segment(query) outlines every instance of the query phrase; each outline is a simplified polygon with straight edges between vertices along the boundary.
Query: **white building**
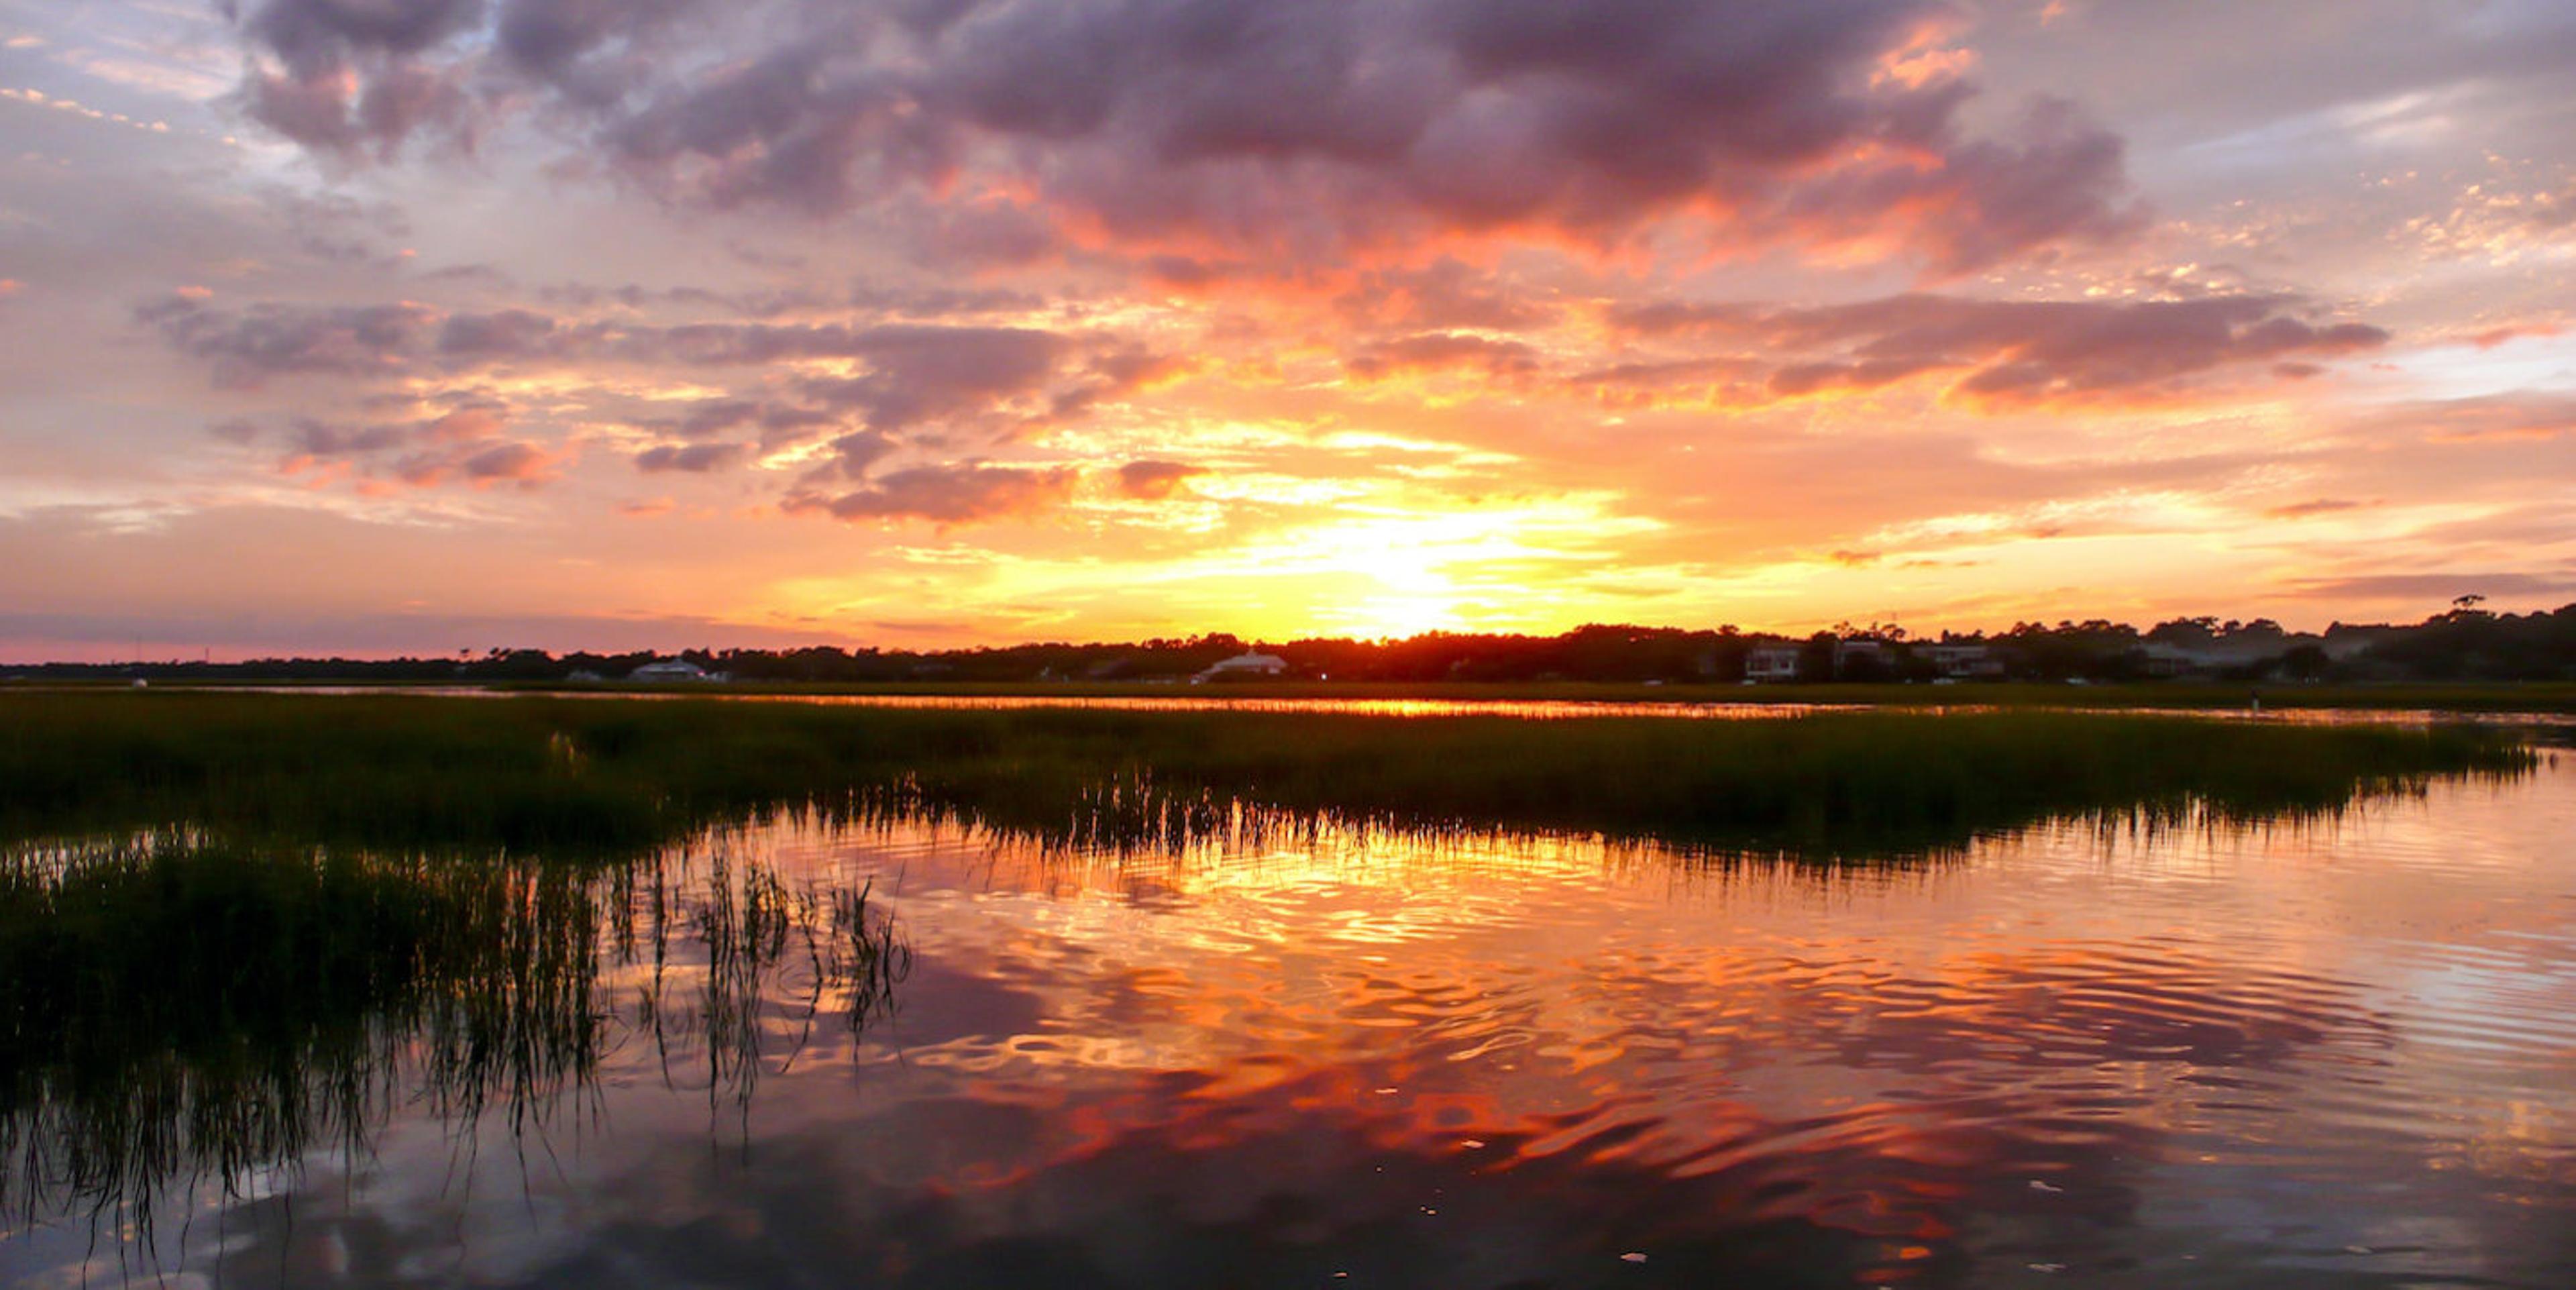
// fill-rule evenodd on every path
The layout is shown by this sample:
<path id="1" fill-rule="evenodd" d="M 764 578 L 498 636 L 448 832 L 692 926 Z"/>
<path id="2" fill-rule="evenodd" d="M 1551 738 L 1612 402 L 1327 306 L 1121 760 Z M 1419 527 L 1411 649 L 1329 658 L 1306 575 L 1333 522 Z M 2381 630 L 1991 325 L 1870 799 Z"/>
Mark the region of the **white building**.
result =
<path id="1" fill-rule="evenodd" d="M 1917 642 L 1910 651 L 1917 660 L 1929 663 L 1940 676 L 1948 678 L 2001 678 L 2006 670 L 1985 643 L 1946 642 Z"/>
<path id="2" fill-rule="evenodd" d="M 627 680 L 640 683 L 719 682 L 728 679 L 723 673 L 711 673 L 684 659 L 673 658 L 654 661 L 638 667 L 628 674 Z"/>
<path id="3" fill-rule="evenodd" d="M 1790 682 L 1798 679 L 1802 669 L 1803 647 L 1795 645 L 1756 646 L 1747 651 L 1745 658 L 1745 682 Z"/>
<path id="4" fill-rule="evenodd" d="M 1221 660 L 1193 676 L 1193 683 L 1203 683 L 1218 679 L 1260 677 L 1277 677 L 1283 675 L 1289 665 L 1279 656 L 1254 651 Z"/>

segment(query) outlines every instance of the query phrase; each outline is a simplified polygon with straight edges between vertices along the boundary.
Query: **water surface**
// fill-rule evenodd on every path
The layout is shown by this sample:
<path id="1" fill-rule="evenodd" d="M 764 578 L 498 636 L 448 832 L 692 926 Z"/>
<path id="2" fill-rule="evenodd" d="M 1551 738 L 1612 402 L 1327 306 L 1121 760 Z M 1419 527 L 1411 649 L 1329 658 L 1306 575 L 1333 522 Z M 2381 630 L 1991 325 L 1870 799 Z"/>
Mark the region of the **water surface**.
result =
<path id="1" fill-rule="evenodd" d="M 235 1174 L 166 1177 L 147 1222 L 115 1197 L 18 1194 L 0 1235 L 0 1281 L 47 1285 L 142 1274 L 190 1284 L 1130 1286 L 1873 1285 L 2567 1285 L 2576 1280 L 2576 789 L 2565 757 L 2518 782 L 2453 782 L 2319 824 L 2123 832 L 2050 824 L 1944 856 L 1838 866 L 1684 856 L 1578 838 L 1415 841 L 1334 833 L 1145 856 L 1051 851 L 912 824 L 853 833 L 793 823 L 708 837 L 645 870 L 526 889 L 509 907 L 589 946 L 575 994 L 502 992 L 497 1030 L 392 1035 L 410 1054 L 363 1068 L 381 1086 L 328 1125 L 259 1106 L 281 1156 Z M 864 889 L 863 927 L 901 940 L 897 980 L 855 979 L 834 912 Z M 455 1055 L 505 1035 L 534 1059 L 466 1088 Z M 562 982 L 513 958 L 521 986 Z"/>
<path id="2" fill-rule="evenodd" d="M 2063 706 L 2034 701 L 2010 706 L 1972 703 L 1771 702 L 1751 699 L 1722 687 L 1675 687 L 1689 697 L 1670 700 L 1589 699 L 1529 699 L 1428 695 L 1402 698 L 1230 695 L 1218 689 L 1174 687 L 1173 694 L 981 693 L 802 693 L 733 690 L 724 686 L 639 690 L 610 687 L 502 689 L 480 686 L 310 684 L 175 686 L 164 692 L 332 696 L 411 695 L 423 697 L 502 699 L 535 696 L 620 700 L 702 699 L 857 708 L 1011 711 L 1057 709 L 1127 712 L 1207 711 L 1418 718 L 1481 716 L 1552 720 L 1640 717 L 1698 720 L 1768 721 L 1817 714 L 1884 710 L 1925 716 L 2020 711 L 2071 711 L 2095 714 L 2262 720 L 2293 724 L 2417 726 L 2436 723 L 2468 723 L 2558 729 L 2576 726 L 2576 713 L 2540 711 L 2255 706 L 2203 707 L 2179 706 L 2135 707 L 2084 704 L 2077 688 Z"/>

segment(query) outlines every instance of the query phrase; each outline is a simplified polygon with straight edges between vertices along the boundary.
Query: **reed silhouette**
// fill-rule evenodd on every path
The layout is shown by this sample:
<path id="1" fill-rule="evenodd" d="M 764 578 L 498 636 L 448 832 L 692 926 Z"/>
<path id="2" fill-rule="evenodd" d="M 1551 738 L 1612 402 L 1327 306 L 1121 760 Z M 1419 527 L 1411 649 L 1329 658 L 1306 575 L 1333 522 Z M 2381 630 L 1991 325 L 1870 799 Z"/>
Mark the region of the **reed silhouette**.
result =
<path id="1" fill-rule="evenodd" d="M 162 838 L 104 848 L 25 850 L 0 863 L 0 1204 L 31 1222 L 77 1214 L 149 1235 L 157 1201 L 170 1186 L 209 1182 L 226 1190 L 324 1149 L 354 1163 L 398 1109 L 421 1107 L 462 1134 L 491 1119 L 515 1135 L 539 1131 L 596 1080 L 605 1051 L 627 1033 L 658 1045 L 665 1069 L 704 1083 L 712 1096 L 747 1098 L 764 1062 L 782 1059 L 817 1021 L 836 1015 L 857 1034 L 891 1008 L 911 952 L 865 889 L 792 888 L 773 871 L 718 855 L 604 867 L 525 860 L 280 851 Z M 648 962 L 656 969 L 630 997 L 608 984 L 611 969 Z"/>
<path id="2" fill-rule="evenodd" d="M 2539 755 L 2511 733 L 2471 727 L 2334 727 L 2073 713 L 1836 713 L 1763 720 L 1428 718 L 1213 711 L 874 709 L 712 700 L 18 693 L 0 698 L 0 1204 L 35 1223 L 71 1215 L 149 1240 L 171 1188 L 236 1187 L 315 1155 L 361 1160 L 400 1108 L 421 1106 L 464 1141 L 487 1126 L 538 1137 L 593 1087 L 611 1050 L 648 1042 L 666 1081 L 737 1109 L 825 1023 L 860 1037 L 894 1005 L 912 953 L 869 889 L 799 885 L 726 849 L 730 829 L 796 816 L 827 826 L 953 825 L 1052 854 L 1187 857 L 1199 848 L 1385 832 L 1419 844 L 1514 835 L 1581 835 L 1715 864 L 1753 855 L 1788 863 L 1917 864 L 1992 834 L 2060 818 L 2145 829 L 2313 818 L 2451 776 L 2519 776 Z"/>

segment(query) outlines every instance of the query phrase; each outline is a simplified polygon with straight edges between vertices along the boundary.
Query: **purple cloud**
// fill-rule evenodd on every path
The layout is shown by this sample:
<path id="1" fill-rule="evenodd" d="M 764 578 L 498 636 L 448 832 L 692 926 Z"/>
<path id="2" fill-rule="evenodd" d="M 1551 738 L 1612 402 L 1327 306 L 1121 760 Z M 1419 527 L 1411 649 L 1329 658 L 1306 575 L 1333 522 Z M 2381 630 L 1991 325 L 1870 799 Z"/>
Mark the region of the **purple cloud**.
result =
<path id="1" fill-rule="evenodd" d="M 726 442 L 657 445 L 638 454 L 635 459 L 638 469 L 648 473 L 675 471 L 689 473 L 709 473 L 727 468 L 743 459 L 749 451 L 745 445 Z"/>
<path id="2" fill-rule="evenodd" d="M 2297 316 L 2301 301 L 2286 295 L 2207 296 L 2184 300 L 2112 301 L 1991 301 L 1917 293 L 1823 308 L 1775 309 L 1739 304 L 1690 305 L 1665 302 L 1615 309 L 1608 316 L 1613 328 L 1638 338 L 1727 344 L 1790 357 L 1767 377 L 1769 394 L 1788 398 L 1833 389 L 1871 389 L 1934 370 L 1962 372 L 1951 394 L 1971 406 L 2006 407 L 2058 402 L 2152 398 L 2181 393 L 2194 380 L 2229 369 L 2268 369 L 2284 360 L 2335 358 L 2382 347 L 2392 338 L 2382 328 L 2354 322 L 2315 323 Z"/>
<path id="3" fill-rule="evenodd" d="M 771 204 L 829 217 L 910 195 L 938 196 L 962 173 L 1029 200 L 975 199 L 941 211 L 931 245 L 974 260 L 1024 264 L 1073 239 L 1101 240 L 1143 261 L 1222 248 L 1230 259 L 1268 271 L 1371 254 L 1405 260 L 1449 237 L 1536 235 L 1609 246 L 1670 215 L 1694 216 L 1725 243 L 1901 244 L 1931 270 L 1951 274 L 2133 231 L 2120 141 L 2061 102 L 2043 101 L 1999 135 L 1966 128 L 1975 87 L 1954 75 L 1889 76 L 1887 67 L 1957 18 L 1944 0 L 1811 0 L 1797 5 L 1545 0 L 959 0 L 869 8 L 755 2 L 702 24 L 715 59 L 632 57 L 692 6 L 681 1 L 511 0 L 488 25 L 473 0 L 272 0 L 243 27 L 287 72 L 255 85 L 255 112 L 288 137 L 345 154 L 363 139 L 384 152 L 427 123 L 462 129 L 463 111 L 426 93 L 453 80 L 433 57 L 492 64 L 549 89 L 616 171 L 671 198 L 722 207 Z M 511 77 L 484 77 L 485 111 L 511 102 Z"/>
<path id="4" fill-rule="evenodd" d="M 788 500 L 789 512 L 819 511 L 846 521 L 919 519 L 942 525 L 976 524 L 1034 515 L 1064 503 L 1079 480 L 1079 473 L 1070 467 L 1011 467 L 969 462 L 963 464 L 915 467 L 885 475 L 869 487 L 829 498 L 806 494 Z"/>

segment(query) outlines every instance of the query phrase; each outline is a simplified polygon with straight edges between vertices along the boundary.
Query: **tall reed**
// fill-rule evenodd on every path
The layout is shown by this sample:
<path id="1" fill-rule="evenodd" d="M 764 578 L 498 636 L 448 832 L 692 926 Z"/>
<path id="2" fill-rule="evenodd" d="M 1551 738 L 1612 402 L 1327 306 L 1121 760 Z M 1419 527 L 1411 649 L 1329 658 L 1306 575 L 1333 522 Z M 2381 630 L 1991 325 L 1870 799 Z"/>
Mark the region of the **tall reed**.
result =
<path id="1" fill-rule="evenodd" d="M 532 861 L 404 858 L 325 851 L 266 851 L 161 840 L 134 846 L 23 852 L 0 860 L 0 1205 L 29 1219 L 76 1211 L 148 1234 L 158 1196 L 176 1179 L 207 1179 L 226 1189 L 324 1148 L 354 1162 L 396 1107 L 419 1106 L 461 1132 L 492 1120 L 514 1135 L 544 1130 L 550 1112 L 593 1083 L 622 1032 L 700 1034 L 713 1041 L 694 1054 L 710 1090 L 747 1095 L 764 1062 L 782 1059 L 779 1031 L 838 1013 L 856 1033 L 887 1010 L 911 959 L 885 915 L 868 911 L 865 890 L 791 889 L 766 867 L 675 859 L 607 869 Z M 614 989 L 616 969 L 647 961 L 694 986 L 677 992 Z"/>

